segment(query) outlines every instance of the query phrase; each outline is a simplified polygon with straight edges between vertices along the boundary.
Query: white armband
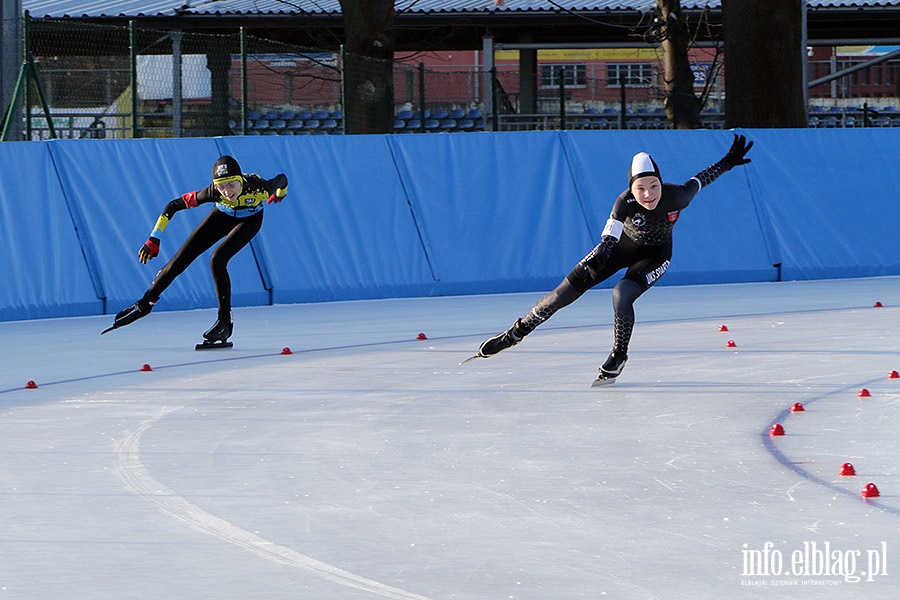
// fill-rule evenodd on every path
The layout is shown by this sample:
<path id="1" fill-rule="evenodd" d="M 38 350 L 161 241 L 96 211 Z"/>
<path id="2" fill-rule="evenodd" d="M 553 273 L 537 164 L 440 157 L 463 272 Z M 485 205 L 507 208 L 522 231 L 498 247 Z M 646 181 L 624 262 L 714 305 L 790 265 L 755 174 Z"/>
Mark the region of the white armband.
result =
<path id="1" fill-rule="evenodd" d="M 611 217 L 607 221 L 600 237 L 610 236 L 619 241 L 624 228 L 624 223 Z"/>

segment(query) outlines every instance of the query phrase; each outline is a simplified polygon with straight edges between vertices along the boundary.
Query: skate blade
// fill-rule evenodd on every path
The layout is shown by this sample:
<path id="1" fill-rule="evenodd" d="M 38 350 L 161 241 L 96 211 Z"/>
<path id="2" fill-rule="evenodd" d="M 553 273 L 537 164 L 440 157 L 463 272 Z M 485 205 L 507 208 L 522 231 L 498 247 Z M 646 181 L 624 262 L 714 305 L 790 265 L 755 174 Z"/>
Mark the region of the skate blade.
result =
<path id="1" fill-rule="evenodd" d="M 605 378 L 601 376 L 594 381 L 591 386 L 592 388 L 601 387 L 605 387 L 614 384 L 617 378 Z"/>
<path id="2" fill-rule="evenodd" d="M 114 325 L 102 331 L 101 332 L 100 334 L 102 335 L 106 333 L 115 329 L 116 329 L 116 326 Z"/>
<path id="3" fill-rule="evenodd" d="M 459 363 L 460 366 L 480 358 L 485 358 L 487 357 L 476 354 Z"/>
<path id="4" fill-rule="evenodd" d="M 217 342 L 205 341 L 195 346 L 195 350 L 211 350 L 233 348 L 233 343 L 229 341 L 223 342 Z"/>

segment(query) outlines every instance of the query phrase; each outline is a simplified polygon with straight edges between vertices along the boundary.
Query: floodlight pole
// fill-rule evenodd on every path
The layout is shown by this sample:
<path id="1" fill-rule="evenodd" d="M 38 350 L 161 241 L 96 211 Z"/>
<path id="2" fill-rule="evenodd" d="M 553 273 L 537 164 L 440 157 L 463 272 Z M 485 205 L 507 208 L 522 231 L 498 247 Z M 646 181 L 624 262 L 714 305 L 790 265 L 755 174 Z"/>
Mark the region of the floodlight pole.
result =
<path id="1" fill-rule="evenodd" d="M 136 22 L 130 19 L 129 24 L 130 67 L 131 101 L 131 121 L 132 119 L 131 135 L 134 140 L 139 137 L 138 116 L 138 88 L 137 65 L 137 43 Z"/>

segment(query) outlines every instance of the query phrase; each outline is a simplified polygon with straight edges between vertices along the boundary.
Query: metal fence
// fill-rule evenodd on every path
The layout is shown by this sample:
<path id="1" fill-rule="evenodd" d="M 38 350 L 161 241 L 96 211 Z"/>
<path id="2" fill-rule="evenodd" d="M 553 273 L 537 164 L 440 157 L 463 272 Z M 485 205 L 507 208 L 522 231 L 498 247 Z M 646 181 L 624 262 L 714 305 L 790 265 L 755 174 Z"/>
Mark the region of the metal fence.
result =
<path id="1" fill-rule="evenodd" d="M 363 86 L 346 90 L 344 65 L 352 63 L 336 52 L 297 46 L 238 33 L 213 35 L 91 24 L 65 19 L 24 20 L 27 51 L 22 69 L 34 77 L 25 77 L 23 139 L 82 138 L 190 137 L 228 135 L 314 135 L 343 133 L 346 120 L 344 112 L 355 101 L 380 92 Z M 627 69 L 620 64 L 559 65 L 549 69 L 544 64 L 531 82 L 519 72 L 517 64 L 499 64 L 487 72 L 477 65 L 429 66 L 411 60 L 390 62 L 394 133 L 464 132 L 490 130 L 585 129 L 664 129 L 669 126 L 663 107 L 664 93 L 659 65 L 650 63 Z M 810 93 L 818 104 L 810 109 L 810 127 L 900 127 L 897 95 L 854 102 L 852 87 L 865 77 L 856 74 L 829 86 L 832 93 Z M 724 121 L 721 106 L 723 85 L 718 81 L 700 118 L 701 127 L 721 129 Z M 892 61 L 878 67 L 882 93 L 889 76 L 897 79 L 900 63 Z M 822 73 L 823 66 L 811 63 L 811 73 Z M 834 89 L 841 90 L 841 98 L 834 98 Z"/>

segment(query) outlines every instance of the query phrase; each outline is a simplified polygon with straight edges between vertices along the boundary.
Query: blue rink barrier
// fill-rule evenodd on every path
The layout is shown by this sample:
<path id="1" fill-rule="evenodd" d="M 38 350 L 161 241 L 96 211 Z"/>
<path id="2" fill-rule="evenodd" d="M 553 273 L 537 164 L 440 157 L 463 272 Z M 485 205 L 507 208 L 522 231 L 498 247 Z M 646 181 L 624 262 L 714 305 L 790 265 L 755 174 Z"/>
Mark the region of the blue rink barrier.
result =
<path id="1" fill-rule="evenodd" d="M 1 250 L 0 320 L 114 313 L 137 299 L 210 207 L 178 212 L 162 237 L 160 257 L 142 266 L 136 254 L 167 201 L 209 184 L 211 165 L 220 154 L 233 154 L 245 170 L 269 177 L 283 171 L 290 179 L 289 196 L 282 204 L 266 206 L 262 233 L 230 265 L 235 306 L 394 297 L 541 291 L 554 287 L 597 242 L 615 197 L 626 187 L 627 168 L 633 154 L 644 149 L 654 156 L 666 181 L 680 183 L 723 156 L 732 141 L 731 131 L 560 131 L 403 136 L 322 136 L 12 142 L 0 144 L 0 160 L 7 168 L 0 182 Z M 749 165 L 731 171 L 701 192 L 681 215 L 675 230 L 674 258 L 662 285 L 859 277 L 900 274 L 900 217 L 895 207 L 900 174 L 892 163 L 900 153 L 900 135 L 884 129 L 743 130 L 755 143 Z M 156 310 L 212 307 L 216 299 L 206 255 L 197 260 L 164 294 Z"/>

